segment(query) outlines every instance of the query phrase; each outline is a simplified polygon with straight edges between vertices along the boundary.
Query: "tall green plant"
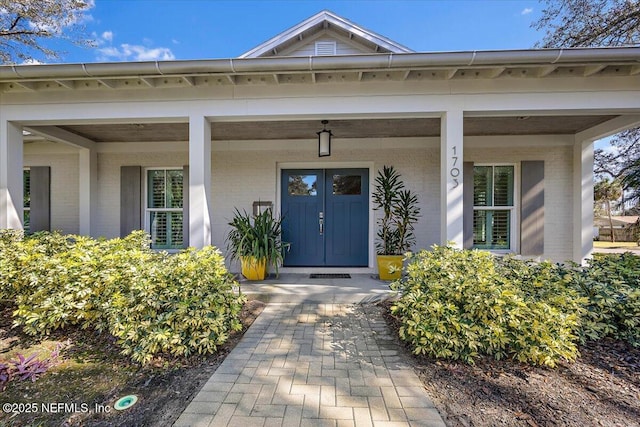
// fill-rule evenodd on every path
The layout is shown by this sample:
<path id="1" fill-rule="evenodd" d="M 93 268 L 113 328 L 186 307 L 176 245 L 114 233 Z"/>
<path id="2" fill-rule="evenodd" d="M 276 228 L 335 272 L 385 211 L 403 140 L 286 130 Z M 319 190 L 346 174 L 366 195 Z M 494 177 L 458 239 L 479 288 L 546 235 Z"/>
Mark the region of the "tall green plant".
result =
<path id="1" fill-rule="evenodd" d="M 240 212 L 236 207 L 233 218 L 229 225 L 232 227 L 227 236 L 227 248 L 229 255 L 233 258 L 238 259 L 242 257 L 252 257 L 259 260 L 266 259 L 268 265 L 273 265 L 277 275 L 279 266 L 283 261 L 283 252 L 288 247 L 287 243 L 282 242 L 281 237 L 281 228 L 282 218 L 276 218 L 273 216 L 272 209 L 268 209 L 256 215 L 249 215 L 246 211 Z"/>
<path id="2" fill-rule="evenodd" d="M 414 225 L 417 221 L 420 214 L 417 196 L 409 190 L 405 189 L 400 175 L 393 166 L 383 166 L 383 170 L 379 170 L 375 180 L 376 184 L 373 195 L 374 209 L 383 211 L 383 217 L 378 220 L 379 228 L 377 234 L 378 240 L 376 244 L 378 255 L 400 255 L 409 250 L 415 242 Z"/>

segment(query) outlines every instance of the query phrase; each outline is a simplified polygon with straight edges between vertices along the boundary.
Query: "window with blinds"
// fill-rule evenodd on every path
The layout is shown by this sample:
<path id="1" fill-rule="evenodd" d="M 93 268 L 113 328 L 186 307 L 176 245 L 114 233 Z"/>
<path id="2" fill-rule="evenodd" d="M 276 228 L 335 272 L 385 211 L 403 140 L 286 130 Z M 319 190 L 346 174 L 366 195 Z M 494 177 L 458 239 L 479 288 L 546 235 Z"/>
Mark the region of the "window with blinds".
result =
<path id="1" fill-rule="evenodd" d="M 177 249 L 183 247 L 183 169 L 155 169 L 147 171 L 147 204 L 146 208 L 152 249 Z"/>
<path id="2" fill-rule="evenodd" d="M 474 200 L 473 239 L 475 248 L 495 250 L 507 250 L 511 248 L 512 218 L 514 207 L 514 166 L 508 165 L 506 166 L 474 166 Z"/>

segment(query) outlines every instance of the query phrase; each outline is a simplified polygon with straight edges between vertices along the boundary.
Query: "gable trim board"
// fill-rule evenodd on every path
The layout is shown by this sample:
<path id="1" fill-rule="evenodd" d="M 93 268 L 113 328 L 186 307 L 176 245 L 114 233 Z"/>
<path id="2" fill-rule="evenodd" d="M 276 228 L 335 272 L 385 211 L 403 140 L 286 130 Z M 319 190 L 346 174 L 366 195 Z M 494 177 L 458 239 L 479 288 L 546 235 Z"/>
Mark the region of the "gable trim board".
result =
<path id="1" fill-rule="evenodd" d="M 254 58 L 266 56 L 270 53 L 281 51 L 280 47 L 288 44 L 292 41 L 302 41 L 306 39 L 308 31 L 314 34 L 319 31 L 327 30 L 329 28 L 334 27 L 350 35 L 350 37 L 357 38 L 375 45 L 388 52 L 397 53 L 407 53 L 412 52 L 412 50 L 388 38 L 360 26 L 325 9 L 296 25 L 288 29 L 250 50 L 239 56 L 239 58 Z M 289 45 L 288 50 L 292 50 Z"/>

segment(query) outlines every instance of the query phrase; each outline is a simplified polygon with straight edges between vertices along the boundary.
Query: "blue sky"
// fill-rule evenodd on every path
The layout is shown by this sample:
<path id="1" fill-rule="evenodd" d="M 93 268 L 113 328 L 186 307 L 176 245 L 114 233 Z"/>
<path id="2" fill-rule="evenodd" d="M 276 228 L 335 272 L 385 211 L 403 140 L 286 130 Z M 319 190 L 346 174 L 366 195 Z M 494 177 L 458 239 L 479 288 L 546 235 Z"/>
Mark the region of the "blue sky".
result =
<path id="1" fill-rule="evenodd" d="M 93 49 L 85 49 L 66 44 L 58 46 L 66 51 L 60 62 L 80 62 L 218 58 L 235 57 L 323 9 L 328 9 L 370 30 L 374 31 L 417 51 L 439 51 L 529 48 L 544 35 L 530 28 L 530 24 L 539 16 L 543 5 L 536 0 L 497 0 L 491 1 L 473 0 L 353 1 L 325 1 L 303 0 L 276 1 L 152 0 L 92 0 L 93 5 L 84 20 L 87 32 L 97 40 L 98 46 Z"/>

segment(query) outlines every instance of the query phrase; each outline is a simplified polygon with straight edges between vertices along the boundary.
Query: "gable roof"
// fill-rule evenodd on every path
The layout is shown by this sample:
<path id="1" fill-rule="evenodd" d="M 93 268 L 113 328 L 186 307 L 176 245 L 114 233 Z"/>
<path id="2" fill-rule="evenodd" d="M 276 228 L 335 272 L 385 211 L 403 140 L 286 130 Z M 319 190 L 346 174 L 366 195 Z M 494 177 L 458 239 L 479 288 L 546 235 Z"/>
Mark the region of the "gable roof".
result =
<path id="1" fill-rule="evenodd" d="M 353 41 L 369 48 L 371 52 L 382 53 L 410 53 L 412 50 L 381 35 L 364 28 L 327 10 L 323 10 L 315 15 L 290 28 L 243 54 L 238 58 L 251 58 L 275 56 L 284 51 L 324 31 L 331 31 L 340 36 L 344 36 Z"/>

